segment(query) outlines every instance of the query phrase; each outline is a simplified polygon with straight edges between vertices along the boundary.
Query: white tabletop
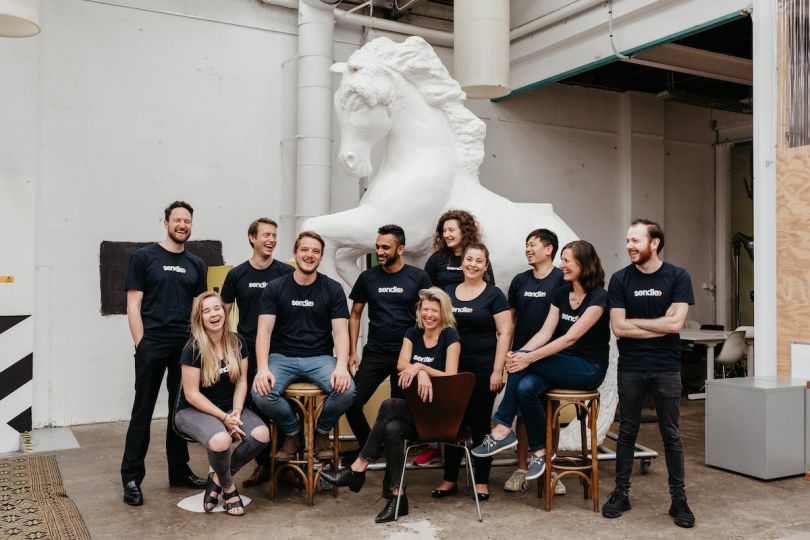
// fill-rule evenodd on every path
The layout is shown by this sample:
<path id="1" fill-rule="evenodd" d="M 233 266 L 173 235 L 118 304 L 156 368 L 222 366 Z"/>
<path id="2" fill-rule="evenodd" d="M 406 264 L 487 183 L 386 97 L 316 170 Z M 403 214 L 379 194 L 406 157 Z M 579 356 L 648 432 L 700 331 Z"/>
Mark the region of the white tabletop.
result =
<path id="1" fill-rule="evenodd" d="M 692 330 L 684 329 L 679 332 L 680 340 L 699 342 L 722 342 L 726 340 L 730 332 L 718 330 Z"/>

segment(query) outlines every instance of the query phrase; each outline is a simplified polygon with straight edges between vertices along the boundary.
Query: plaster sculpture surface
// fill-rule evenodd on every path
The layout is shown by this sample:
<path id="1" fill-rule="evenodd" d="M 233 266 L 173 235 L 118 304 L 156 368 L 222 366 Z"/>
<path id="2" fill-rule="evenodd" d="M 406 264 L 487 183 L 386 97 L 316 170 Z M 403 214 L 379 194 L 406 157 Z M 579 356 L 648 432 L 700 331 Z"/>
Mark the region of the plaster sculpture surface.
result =
<path id="1" fill-rule="evenodd" d="M 480 184 L 477 171 L 484 157 L 485 124 L 464 106 L 465 94 L 426 41 L 412 36 L 400 44 L 382 37 L 368 43 L 351 55 L 347 62 L 334 64 L 331 69 L 344 75 L 333 100 L 342 135 L 338 159 L 348 174 L 369 178 L 372 174 L 371 147 L 385 138 L 385 152 L 379 169 L 356 208 L 333 214 L 309 218 L 302 225 L 303 230 L 314 230 L 324 237 L 326 244 L 321 270 L 347 284 L 353 284 L 360 272 L 358 260 L 373 250 L 378 226 L 390 223 L 400 224 L 406 232 L 408 262 L 421 267 L 432 251 L 432 236 L 438 217 L 450 208 L 467 210 L 478 218 L 500 287 L 506 288 L 514 275 L 527 269 L 523 249 L 526 233 L 537 228 L 548 228 L 558 235 L 561 246 L 578 237 L 548 204 L 516 203 L 487 189 Z M 600 443 L 612 421 L 617 401 L 616 390 L 615 347 L 612 347 L 611 367 L 602 389 L 603 395 L 598 431 Z M 579 426 L 575 422 L 561 433 L 560 448 L 579 448 Z"/>

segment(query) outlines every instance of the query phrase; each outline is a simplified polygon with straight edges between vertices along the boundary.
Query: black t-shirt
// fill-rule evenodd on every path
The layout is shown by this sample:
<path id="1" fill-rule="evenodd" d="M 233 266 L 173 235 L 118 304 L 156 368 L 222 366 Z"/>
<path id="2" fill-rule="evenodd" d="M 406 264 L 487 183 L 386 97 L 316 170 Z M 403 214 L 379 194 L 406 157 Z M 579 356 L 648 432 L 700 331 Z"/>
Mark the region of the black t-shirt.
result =
<path id="1" fill-rule="evenodd" d="M 690 276 L 685 269 L 664 262 L 658 270 L 650 274 L 642 273 L 632 264 L 615 273 L 610 280 L 609 289 L 609 304 L 611 308 L 624 308 L 628 319 L 651 319 L 665 316 L 666 312 L 673 303 L 695 304 Z M 645 339 L 622 338 L 618 340 L 619 356 L 618 371 L 639 372 L 665 372 L 680 371 L 680 341 L 678 333 L 655 338 Z"/>
<path id="2" fill-rule="evenodd" d="M 512 349 L 518 349 L 524 346 L 541 328 L 548 314 L 554 291 L 563 284 L 563 274 L 560 268 L 554 267 L 548 275 L 541 279 L 536 278 L 531 269 L 514 277 L 509 287 L 508 298 L 511 308 L 516 310 L 516 318 L 512 345 Z"/>
<path id="3" fill-rule="evenodd" d="M 260 270 L 252 266 L 248 260 L 233 268 L 227 273 L 221 293 L 222 300 L 226 303 L 236 302 L 239 312 L 238 332 L 248 343 L 249 358 L 255 359 L 255 345 L 262 292 L 269 282 L 288 273 L 292 273 L 295 269 L 290 265 L 274 260 L 267 268 Z"/>
<path id="4" fill-rule="evenodd" d="M 461 357 L 460 362 L 462 370 L 469 371 L 482 371 L 492 369 L 497 343 L 496 325 L 494 319 L 494 315 L 510 309 L 508 302 L 502 291 L 495 286 L 489 285 L 475 298 L 469 301 L 459 300 L 456 295 L 457 285 L 450 285 L 445 290 L 451 298 L 457 328 L 461 342 Z"/>
<path id="5" fill-rule="evenodd" d="M 397 273 L 387 273 L 379 266 L 362 271 L 348 297 L 355 302 L 369 305 L 369 335 L 366 347 L 371 351 L 395 353 L 399 351 L 405 331 L 415 325 L 416 318 L 415 307 L 419 297 L 419 290 L 431 287 L 431 281 L 423 270 L 406 264 Z"/>
<path id="6" fill-rule="evenodd" d="M 176 253 L 168 251 L 158 244 L 153 244 L 137 250 L 131 256 L 125 282 L 125 290 L 136 290 L 144 292 L 141 308 L 141 313 L 145 334 L 151 337 L 172 339 L 189 337 L 190 328 L 190 313 L 194 297 L 207 290 L 207 268 L 203 260 L 187 251 Z"/>
<path id="7" fill-rule="evenodd" d="M 262 294 L 260 314 L 276 315 L 276 319 L 271 339 L 270 352 L 292 357 L 302 358 L 333 354 L 334 343 L 332 333 L 332 319 L 349 318 L 346 296 L 338 282 L 318 272 L 314 282 L 310 285 L 301 286 L 294 279 L 291 273 L 276 279 L 269 283 Z"/>
<path id="8" fill-rule="evenodd" d="M 230 381 L 229 368 L 222 359 L 220 364 L 219 379 L 212 385 L 208 387 L 200 387 L 201 394 L 207 398 L 215 405 L 225 412 L 230 411 L 233 406 L 233 397 L 236 384 Z M 187 365 L 199 369 L 201 368 L 201 359 L 199 349 L 196 345 L 193 345 L 193 341 L 189 341 L 182 351 L 180 359 L 180 365 Z M 248 352 L 247 345 L 242 336 L 237 335 L 240 345 L 240 358 L 247 358 Z M 180 410 L 193 406 L 188 403 L 183 393 L 181 385 L 181 390 L 177 409 Z"/>
<path id="9" fill-rule="evenodd" d="M 453 255 L 449 261 L 442 255 L 435 251 L 429 258 L 425 265 L 425 270 L 434 286 L 444 289 L 450 285 L 463 283 L 464 279 L 462 268 L 462 255 Z M 495 285 L 495 280 L 491 260 L 486 272 L 489 278 L 488 284 Z"/>
<path id="10" fill-rule="evenodd" d="M 413 364 L 419 362 L 431 368 L 441 371 L 445 371 L 446 367 L 446 359 L 448 346 L 461 340 L 456 329 L 451 327 L 443 329 L 440 334 L 436 345 L 432 347 L 427 347 L 424 342 L 424 329 L 416 327 L 411 327 L 405 333 L 404 338 L 409 340 L 413 344 L 413 348 L 410 363 Z"/>
<path id="11" fill-rule="evenodd" d="M 572 290 L 572 286 L 568 284 L 557 289 L 552 299 L 552 304 L 560 310 L 560 319 L 553 335 L 552 340 L 565 335 L 588 307 L 594 306 L 603 307 L 603 313 L 595 324 L 579 339 L 572 345 L 565 349 L 560 353 L 579 357 L 594 363 L 607 370 L 609 359 L 610 324 L 608 305 L 608 295 L 604 288 L 599 287 L 588 292 L 580 305 L 577 309 L 572 309 L 569 300 L 569 294 Z"/>

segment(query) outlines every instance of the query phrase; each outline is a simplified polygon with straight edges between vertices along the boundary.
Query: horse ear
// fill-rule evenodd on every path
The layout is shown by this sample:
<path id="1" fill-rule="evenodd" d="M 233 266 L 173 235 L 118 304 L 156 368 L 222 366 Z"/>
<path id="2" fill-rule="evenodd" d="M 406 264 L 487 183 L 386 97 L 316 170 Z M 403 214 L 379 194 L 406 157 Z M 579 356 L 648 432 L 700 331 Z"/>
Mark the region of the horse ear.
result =
<path id="1" fill-rule="evenodd" d="M 347 69 L 347 64 L 344 62 L 336 62 L 338 63 L 335 63 L 330 67 L 330 71 L 336 73 L 344 73 Z"/>

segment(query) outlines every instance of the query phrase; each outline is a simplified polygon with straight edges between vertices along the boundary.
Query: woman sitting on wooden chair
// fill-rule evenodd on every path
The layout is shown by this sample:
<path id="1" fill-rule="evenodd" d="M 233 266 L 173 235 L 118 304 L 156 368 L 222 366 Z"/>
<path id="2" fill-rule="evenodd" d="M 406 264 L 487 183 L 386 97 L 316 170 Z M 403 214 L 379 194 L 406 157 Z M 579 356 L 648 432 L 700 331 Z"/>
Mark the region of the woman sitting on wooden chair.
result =
<path id="1" fill-rule="evenodd" d="M 459 335 L 455 328 L 455 322 L 450 299 L 446 293 L 437 287 L 420 290 L 417 308 L 417 326 L 406 331 L 398 360 L 399 386 L 405 389 L 416 380 L 420 398 L 427 403 L 433 400 L 431 378 L 457 374 L 460 351 Z M 377 515 L 375 521 L 381 523 L 394 520 L 397 495 L 403 487 L 399 486 L 400 474 L 405 465 L 404 440 L 415 440 L 417 436 L 414 423 L 405 400 L 391 398 L 382 403 L 370 435 L 358 457 L 349 468 L 336 472 L 321 472 L 321 478 L 335 486 L 347 486 L 356 493 L 361 489 L 369 463 L 379 457 L 380 447 L 384 444 L 386 464 L 386 475 L 384 489 L 390 494 L 385 508 Z M 404 492 L 401 497 L 399 516 L 408 515 L 408 502 Z"/>
<path id="2" fill-rule="evenodd" d="M 244 505 L 231 478 L 242 466 L 259 454 L 269 441 L 269 430 L 260 418 L 250 410 L 243 410 L 247 389 L 247 347 L 243 338 L 230 331 L 228 319 L 219 294 L 208 291 L 195 298 L 191 314 L 191 338 L 181 353 L 182 386 L 174 424 L 184 434 L 197 441 L 206 448 L 211 471 L 208 478 L 203 506 L 206 512 L 212 511 L 217 505 L 220 493 L 224 490 L 223 507 L 228 514 L 238 516 L 244 515 Z M 242 442 L 231 454 L 232 441 Z"/>

